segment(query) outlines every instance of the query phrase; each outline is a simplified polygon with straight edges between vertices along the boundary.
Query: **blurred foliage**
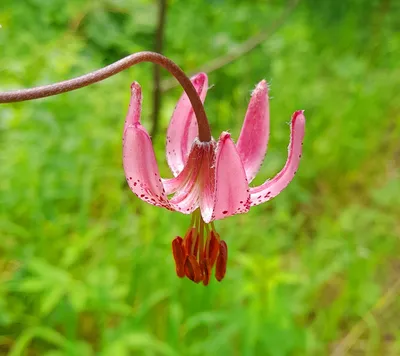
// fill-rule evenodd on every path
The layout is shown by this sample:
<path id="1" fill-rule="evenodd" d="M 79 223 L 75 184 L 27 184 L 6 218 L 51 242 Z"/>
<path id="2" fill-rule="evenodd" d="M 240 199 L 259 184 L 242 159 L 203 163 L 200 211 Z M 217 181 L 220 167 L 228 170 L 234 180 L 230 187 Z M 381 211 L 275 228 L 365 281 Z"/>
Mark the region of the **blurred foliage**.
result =
<path id="1" fill-rule="evenodd" d="M 268 153 L 256 184 L 277 172 L 284 163 L 289 132 L 287 123 L 293 110 L 306 109 L 307 127 L 303 158 L 297 177 L 279 197 L 242 215 L 218 222 L 218 230 L 228 243 L 230 254 L 227 277 L 221 284 L 213 280 L 208 288 L 176 278 L 170 248 L 172 238 L 185 232 L 189 217 L 148 206 L 135 198 L 125 184 L 121 163 L 121 132 L 128 102 L 130 81 L 139 80 L 144 90 L 143 123 L 150 128 L 152 73 L 150 64 L 141 64 L 102 83 L 78 91 L 39 101 L 0 106 L 0 354 L 9 355 L 225 355 L 327 355 L 346 340 L 346 355 L 400 355 L 399 300 L 389 298 L 399 278 L 400 127 L 398 94 L 400 87 L 400 11 L 394 0 L 302 0 L 283 25 L 256 49 L 209 75 L 212 85 L 206 106 L 215 137 L 226 128 L 237 138 L 253 86 L 264 77 L 271 83 L 271 138 Z M 154 48 L 157 2 L 148 0 L 20 0 L 2 0 L 0 6 L 0 90 L 45 84 L 79 75 L 103 66 L 130 53 Z M 268 28 L 289 6 L 285 1 L 204 0 L 169 1 L 164 52 L 189 72 L 230 51 L 238 44 Z M 164 156 L 164 134 L 171 113 L 181 90 L 175 89 L 163 94 L 161 133 L 153 139 L 164 176 L 168 174 Z M 351 332 L 356 324 L 363 326 L 355 338 Z"/>

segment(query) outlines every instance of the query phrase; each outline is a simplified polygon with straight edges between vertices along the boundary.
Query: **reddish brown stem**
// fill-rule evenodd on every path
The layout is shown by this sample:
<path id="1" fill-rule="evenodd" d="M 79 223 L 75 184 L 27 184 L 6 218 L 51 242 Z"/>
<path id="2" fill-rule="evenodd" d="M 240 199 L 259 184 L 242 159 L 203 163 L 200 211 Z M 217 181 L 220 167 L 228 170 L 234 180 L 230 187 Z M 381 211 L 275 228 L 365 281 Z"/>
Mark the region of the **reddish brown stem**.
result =
<path id="1" fill-rule="evenodd" d="M 136 64 L 143 62 L 151 62 L 160 65 L 171 73 L 181 85 L 188 96 L 193 108 L 198 123 L 199 137 L 199 141 L 207 142 L 211 140 L 211 133 L 206 114 L 202 103 L 192 83 L 179 66 L 169 59 L 162 55 L 154 52 L 139 52 L 130 55 L 110 65 L 95 71 L 76 78 L 48 85 L 25 89 L 16 90 L 4 92 L 0 92 L 0 103 L 7 103 L 31 100 L 56 95 L 74 90 L 96 83 L 116 74 Z"/>

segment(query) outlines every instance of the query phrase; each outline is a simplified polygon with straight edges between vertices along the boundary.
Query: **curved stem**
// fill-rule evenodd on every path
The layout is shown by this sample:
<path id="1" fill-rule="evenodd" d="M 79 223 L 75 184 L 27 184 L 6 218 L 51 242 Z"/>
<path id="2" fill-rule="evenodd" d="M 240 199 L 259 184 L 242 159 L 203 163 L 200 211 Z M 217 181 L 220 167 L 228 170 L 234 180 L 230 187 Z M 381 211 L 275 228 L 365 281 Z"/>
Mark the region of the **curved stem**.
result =
<path id="1" fill-rule="evenodd" d="M 190 80 L 181 69 L 174 62 L 158 53 L 145 51 L 132 54 L 110 65 L 90 73 L 68 80 L 48 85 L 25 89 L 16 90 L 4 92 L 0 92 L 0 103 L 9 103 L 36 99 L 56 95 L 74 90 L 96 83 L 116 74 L 136 64 L 143 62 L 151 62 L 160 65 L 171 73 L 179 82 L 185 91 L 192 105 L 197 120 L 199 133 L 199 140 L 203 142 L 207 142 L 211 140 L 211 133 L 206 114 L 202 103 L 193 85 Z"/>

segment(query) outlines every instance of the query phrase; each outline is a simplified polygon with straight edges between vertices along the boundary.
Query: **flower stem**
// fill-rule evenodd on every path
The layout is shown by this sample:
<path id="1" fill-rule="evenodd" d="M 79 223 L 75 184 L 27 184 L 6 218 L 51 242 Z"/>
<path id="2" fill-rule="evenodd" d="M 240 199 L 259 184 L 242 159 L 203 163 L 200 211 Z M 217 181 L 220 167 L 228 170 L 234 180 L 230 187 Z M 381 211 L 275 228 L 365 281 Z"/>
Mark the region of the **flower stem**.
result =
<path id="1" fill-rule="evenodd" d="M 56 95 L 74 90 L 96 83 L 114 75 L 132 66 L 142 62 L 151 62 L 161 66 L 167 70 L 174 76 L 184 89 L 192 105 L 197 120 L 199 133 L 199 140 L 203 142 L 207 142 L 211 140 L 211 133 L 204 107 L 196 90 L 190 80 L 185 74 L 180 67 L 176 65 L 173 61 L 158 53 L 145 51 L 132 54 L 116 62 L 105 67 L 79 77 L 48 85 L 25 89 L 16 90 L 4 92 L 0 92 L 0 103 L 7 103 L 31 100 Z"/>

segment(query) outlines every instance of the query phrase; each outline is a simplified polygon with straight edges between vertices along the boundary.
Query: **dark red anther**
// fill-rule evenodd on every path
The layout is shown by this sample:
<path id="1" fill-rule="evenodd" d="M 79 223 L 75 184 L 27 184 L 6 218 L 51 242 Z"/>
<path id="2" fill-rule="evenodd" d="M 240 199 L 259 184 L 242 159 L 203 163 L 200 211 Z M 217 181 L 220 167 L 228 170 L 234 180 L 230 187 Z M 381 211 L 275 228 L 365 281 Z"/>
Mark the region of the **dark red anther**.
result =
<path id="1" fill-rule="evenodd" d="M 172 242 L 172 248 L 173 256 L 175 261 L 176 271 L 178 277 L 183 278 L 185 275 L 185 252 L 183 246 L 183 240 L 182 238 L 178 236 Z"/>
<path id="2" fill-rule="evenodd" d="M 191 254 L 191 249 L 193 237 L 194 233 L 195 235 L 195 230 L 193 229 L 189 229 L 185 236 L 184 240 L 183 241 L 183 246 L 187 256 Z"/>
<path id="3" fill-rule="evenodd" d="M 225 242 L 226 241 L 221 240 L 219 244 L 219 254 L 216 263 L 216 267 L 215 276 L 218 281 L 221 281 L 224 277 L 226 272 L 227 260 L 228 255 L 227 254 L 227 246 Z"/>
<path id="4" fill-rule="evenodd" d="M 206 286 L 208 285 L 210 280 L 211 274 L 211 270 L 212 268 L 210 264 L 208 259 L 202 259 L 200 265 L 201 266 L 203 274 L 203 285 Z"/>
<path id="5" fill-rule="evenodd" d="M 195 231 L 194 230 L 192 237 L 193 235 L 193 239 L 195 239 L 193 252 L 193 256 L 195 256 L 196 257 L 198 253 L 199 245 L 199 236 L 197 232 Z"/>
<path id="6" fill-rule="evenodd" d="M 186 275 L 188 278 L 196 283 L 198 283 L 203 280 L 203 273 L 201 268 L 195 257 L 192 255 L 190 255 L 186 257 L 185 264 L 185 271 Z"/>
<path id="7" fill-rule="evenodd" d="M 219 242 L 214 231 L 211 231 L 209 243 L 208 252 L 208 257 L 211 268 L 213 266 L 217 258 L 219 249 Z"/>
<path id="8" fill-rule="evenodd" d="M 197 254 L 199 243 L 198 234 L 195 228 L 193 228 L 188 231 L 183 241 L 183 245 L 186 253 L 186 255 L 192 255 L 197 256 Z M 193 250 L 192 252 L 192 248 L 193 246 Z"/>

